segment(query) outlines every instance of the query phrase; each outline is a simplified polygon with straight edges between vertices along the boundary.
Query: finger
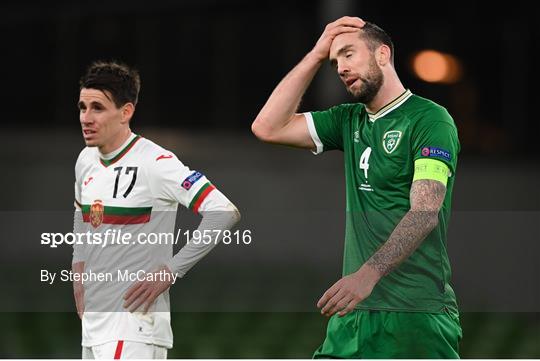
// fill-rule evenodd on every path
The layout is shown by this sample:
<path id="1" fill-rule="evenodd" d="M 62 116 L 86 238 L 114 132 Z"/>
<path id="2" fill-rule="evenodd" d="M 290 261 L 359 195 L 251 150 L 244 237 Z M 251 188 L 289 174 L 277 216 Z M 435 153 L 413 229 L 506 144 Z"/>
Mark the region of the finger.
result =
<path id="1" fill-rule="evenodd" d="M 329 310 L 328 311 L 326 315 L 328 316 L 332 316 L 337 312 L 342 310 L 345 309 L 352 300 L 352 296 L 348 295 L 347 295 L 344 297 L 338 302 Z"/>
<path id="2" fill-rule="evenodd" d="M 147 289 L 147 285 L 145 283 L 141 282 L 131 287 L 135 290 L 131 292 L 130 296 L 126 298 L 127 294 L 124 297 L 125 301 L 124 303 L 124 307 L 127 308 L 132 303 Z"/>
<path id="3" fill-rule="evenodd" d="M 319 300 L 317 303 L 317 307 L 320 308 L 324 306 L 328 301 L 331 298 L 340 290 L 338 283 L 336 283 L 328 289 Z"/>
<path id="4" fill-rule="evenodd" d="M 157 297 L 157 292 L 152 292 L 154 293 L 151 293 L 146 302 L 143 311 L 144 313 L 148 312 L 148 311 L 150 307 L 154 302 Z"/>
<path id="5" fill-rule="evenodd" d="M 361 29 L 357 27 L 345 26 L 340 26 L 336 28 L 335 28 L 330 31 L 330 35 L 333 37 L 335 37 L 341 34 L 348 33 L 353 33 L 361 31 L 359 30 Z"/>
<path id="6" fill-rule="evenodd" d="M 171 284 L 168 282 L 157 282 L 153 284 L 152 291 L 150 296 L 145 307 L 144 312 L 147 312 L 150 307 L 154 302 L 158 296 L 162 294 L 163 292 L 169 288 Z"/>
<path id="7" fill-rule="evenodd" d="M 142 286 L 143 283 L 139 281 L 140 282 L 137 282 L 129 288 L 126 292 L 124 296 L 124 299 L 127 300 L 138 288 Z"/>
<path id="8" fill-rule="evenodd" d="M 346 296 L 346 293 L 342 290 L 340 290 L 337 294 L 332 297 L 324 306 L 321 310 L 321 313 L 327 315 L 330 309 L 331 309 L 340 301 Z"/>
<path id="9" fill-rule="evenodd" d="M 365 25 L 365 21 L 358 17 L 355 17 L 345 16 L 335 21 L 337 22 L 334 22 L 339 25 L 344 25 L 359 28 L 363 27 Z"/>
<path id="10" fill-rule="evenodd" d="M 338 313 L 338 317 L 342 317 L 347 314 L 354 310 L 355 306 L 359 303 L 353 299 L 349 303 L 345 308 Z"/>
<path id="11" fill-rule="evenodd" d="M 137 293 L 132 295 L 131 298 L 124 303 L 124 308 L 128 309 L 130 311 L 137 309 L 141 304 L 145 301 L 148 294 L 148 289 L 145 287 L 141 287 Z"/>
<path id="12" fill-rule="evenodd" d="M 128 308 L 129 312 L 133 312 L 137 310 L 140 306 L 146 302 L 151 293 L 151 291 L 147 289 L 144 293 L 143 293 L 134 301 L 132 306 Z"/>

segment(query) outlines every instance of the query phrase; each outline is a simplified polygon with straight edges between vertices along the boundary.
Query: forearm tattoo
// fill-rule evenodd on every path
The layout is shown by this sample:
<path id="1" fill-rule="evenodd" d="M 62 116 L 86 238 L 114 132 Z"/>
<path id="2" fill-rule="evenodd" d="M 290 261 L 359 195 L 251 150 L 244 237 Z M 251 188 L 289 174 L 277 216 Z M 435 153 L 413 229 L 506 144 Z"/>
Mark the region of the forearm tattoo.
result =
<path id="1" fill-rule="evenodd" d="M 418 180 L 412 183 L 410 194 L 411 209 L 405 215 L 396 227 L 389 238 L 371 258 L 366 263 L 378 270 L 382 276 L 386 275 L 394 269 L 403 261 L 410 256 L 426 237 L 436 226 L 438 222 L 438 212 L 444 200 L 446 191 L 446 187 L 440 182 L 432 180 Z"/>

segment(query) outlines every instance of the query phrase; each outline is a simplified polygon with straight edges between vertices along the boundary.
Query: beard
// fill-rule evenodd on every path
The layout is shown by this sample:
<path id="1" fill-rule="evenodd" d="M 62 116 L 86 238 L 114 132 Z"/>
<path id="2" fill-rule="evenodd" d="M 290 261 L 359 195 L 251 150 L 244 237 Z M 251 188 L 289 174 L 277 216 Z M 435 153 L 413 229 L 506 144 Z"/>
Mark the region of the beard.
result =
<path id="1" fill-rule="evenodd" d="M 350 93 L 356 98 L 358 102 L 365 104 L 369 104 L 375 97 L 378 93 L 382 85 L 384 80 L 384 76 L 381 70 L 377 65 L 374 58 L 371 58 L 367 74 L 361 75 L 359 77 L 361 84 L 358 90 L 349 90 Z"/>

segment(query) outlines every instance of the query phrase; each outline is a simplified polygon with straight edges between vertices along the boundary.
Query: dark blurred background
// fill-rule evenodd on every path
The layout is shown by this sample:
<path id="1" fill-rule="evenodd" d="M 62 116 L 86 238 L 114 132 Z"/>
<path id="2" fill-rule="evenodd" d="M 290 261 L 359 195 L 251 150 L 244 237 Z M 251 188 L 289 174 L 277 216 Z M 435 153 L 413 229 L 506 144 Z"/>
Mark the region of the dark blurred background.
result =
<path id="1" fill-rule="evenodd" d="M 533 85 L 537 86 L 540 49 L 536 6 L 518 0 L 497 5 L 473 1 L 436 2 L 312 1 L 113 1 L 69 1 L 45 2 L 21 1 L 0 4 L 1 67 L 3 116 L 0 139 L 6 149 L 0 155 L 4 170 L 0 182 L 0 211 L 3 221 L 1 264 L 70 267 L 69 249 L 45 250 L 36 237 L 16 237 L 13 229 L 43 231 L 34 220 L 58 212 L 58 232 L 68 232 L 73 195 L 74 163 L 83 145 L 76 107 L 79 77 L 91 61 L 117 59 L 140 69 L 143 87 L 131 129 L 175 152 L 183 162 L 203 172 L 238 205 L 244 217 L 238 228 L 253 230 L 254 238 L 251 247 L 218 247 L 172 291 L 173 326 L 176 344 L 169 357 L 309 358 L 323 340 L 326 321 L 315 312 L 314 301 L 340 276 L 344 226 L 344 185 L 342 155 L 336 152 L 315 157 L 306 152 L 260 144 L 250 133 L 251 122 L 281 78 L 311 49 L 327 23 L 345 15 L 357 15 L 386 29 L 396 44 L 396 68 L 405 87 L 446 107 L 454 117 L 462 145 L 455 189 L 448 245 L 454 272 L 453 284 L 459 297 L 464 334 L 462 358 L 540 358 L 540 269 L 538 265 L 540 212 L 539 122 Z M 0 356 L 14 358 L 79 358 L 80 326 L 75 315 L 60 307 L 44 312 L 15 306 L 38 286 L 39 276 L 28 282 L 3 268 L 4 301 L 0 316 Z M 301 111 L 323 109 L 342 102 L 353 102 L 328 64 L 319 73 L 304 98 Z M 50 289 L 55 293 L 71 303 L 69 290 Z M 212 306 L 224 298 L 228 304 L 220 309 Z"/>

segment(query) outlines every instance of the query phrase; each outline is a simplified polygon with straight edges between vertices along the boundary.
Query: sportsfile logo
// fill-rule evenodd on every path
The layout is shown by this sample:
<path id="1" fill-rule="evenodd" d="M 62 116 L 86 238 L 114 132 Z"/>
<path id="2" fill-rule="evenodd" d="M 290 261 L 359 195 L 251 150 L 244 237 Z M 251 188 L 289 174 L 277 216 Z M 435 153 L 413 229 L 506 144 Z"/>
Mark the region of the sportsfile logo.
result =
<path id="1" fill-rule="evenodd" d="M 185 179 L 182 183 L 182 187 L 187 190 L 189 190 L 193 185 L 195 183 L 203 176 L 202 173 L 198 172 L 194 172 L 194 173 Z"/>
<path id="2" fill-rule="evenodd" d="M 451 153 L 448 151 L 441 148 L 433 147 L 423 147 L 421 151 L 421 155 L 425 157 L 435 157 L 443 159 L 447 161 L 451 161 Z"/>

